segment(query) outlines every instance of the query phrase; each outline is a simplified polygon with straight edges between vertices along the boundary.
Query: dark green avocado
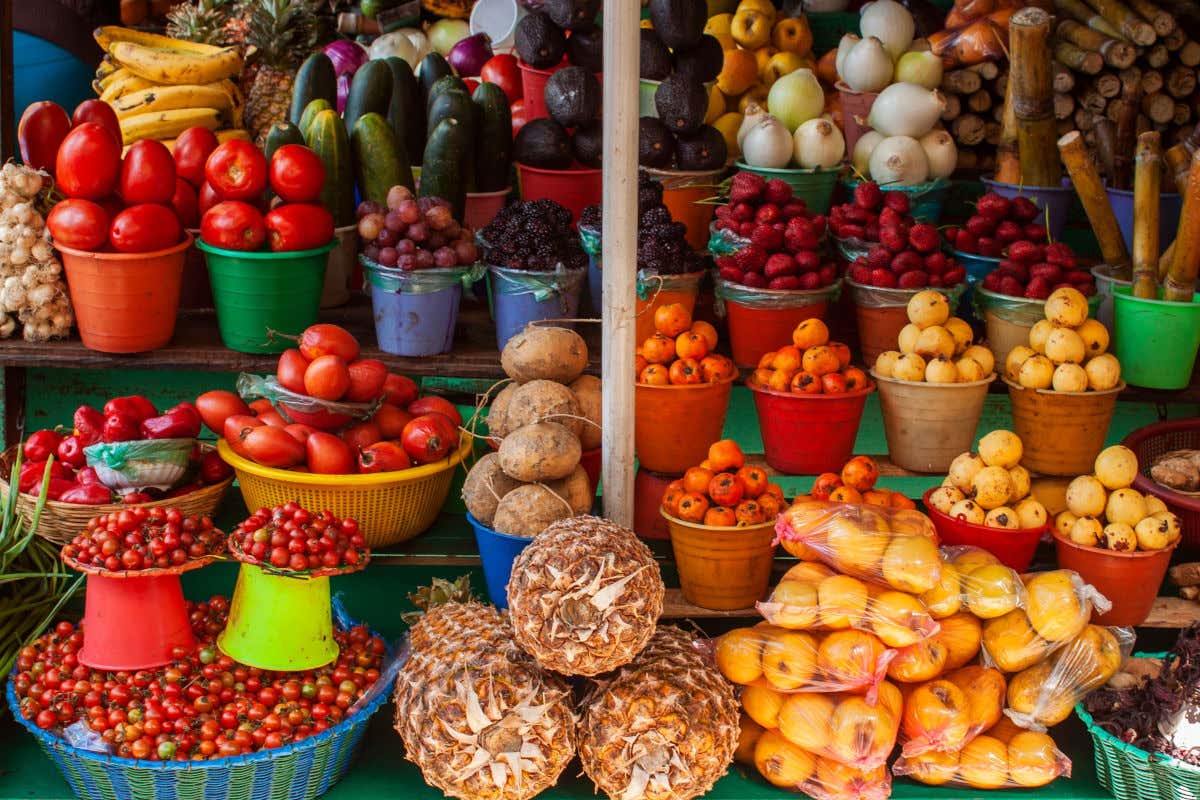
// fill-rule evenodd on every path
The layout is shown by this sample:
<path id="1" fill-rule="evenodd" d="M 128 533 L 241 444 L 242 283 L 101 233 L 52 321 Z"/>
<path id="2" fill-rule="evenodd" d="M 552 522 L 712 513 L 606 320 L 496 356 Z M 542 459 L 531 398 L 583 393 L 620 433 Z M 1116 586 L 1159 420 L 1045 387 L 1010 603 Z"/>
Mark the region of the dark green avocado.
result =
<path id="1" fill-rule="evenodd" d="M 675 71 L 694 82 L 703 83 L 715 80 L 723 67 L 723 50 L 719 41 L 713 36 L 706 34 L 701 37 L 700 45 L 686 50 L 676 50 L 673 55 Z"/>
<path id="2" fill-rule="evenodd" d="M 592 72 L 580 66 L 567 66 L 552 73 L 545 86 L 543 96 L 547 110 L 551 117 L 567 128 L 574 128 L 589 124 L 599 117 L 602 101 L 602 90 L 599 82 Z"/>
<path id="3" fill-rule="evenodd" d="M 670 52 L 651 29 L 640 29 L 639 74 L 641 79 L 650 80 L 661 80 L 671 73 L 672 65 Z"/>
<path id="4" fill-rule="evenodd" d="M 530 66 L 539 69 L 544 69 L 555 66 L 562 60 L 566 47 L 566 38 L 562 29 L 553 23 L 547 15 L 536 13 L 525 16 L 517 25 L 514 36 L 515 47 L 521 60 Z"/>
<path id="5" fill-rule="evenodd" d="M 572 145 L 576 160 L 588 167 L 597 168 L 601 166 L 602 158 L 602 132 L 603 124 L 598 121 L 587 126 L 576 129 L 572 137 Z"/>
<path id="6" fill-rule="evenodd" d="M 688 79 L 677 73 L 672 73 L 659 84 L 655 94 L 655 105 L 659 117 L 671 132 L 677 134 L 695 132 L 703 122 L 708 104 L 708 94 L 702 84 Z"/>
<path id="7" fill-rule="evenodd" d="M 728 157 L 726 140 L 718 130 L 708 125 L 702 125 L 695 133 L 679 135 L 676 139 L 676 154 L 679 169 L 693 171 L 718 169 L 724 166 Z"/>
<path id="8" fill-rule="evenodd" d="M 571 36 L 567 40 L 567 57 L 570 63 L 584 68 L 594 73 L 602 72 L 603 66 L 603 32 L 601 27 L 597 26 L 587 31 L 573 31 Z"/>
<path id="9" fill-rule="evenodd" d="M 703 30 L 708 18 L 707 0 L 649 0 L 648 10 L 654 29 L 663 43 L 673 50 L 693 48 L 699 45 Z"/>
<path id="10" fill-rule="evenodd" d="M 600 10 L 601 0 L 542 0 L 540 10 L 547 15 L 554 24 L 566 30 L 577 31 L 589 30 L 594 26 L 596 17 Z"/>
<path id="11" fill-rule="evenodd" d="M 565 169 L 570 167 L 573 159 L 571 142 L 566 130 L 562 125 L 550 118 L 541 118 L 527 122 L 519 131 L 514 142 L 514 154 L 517 161 L 527 165 L 547 169 Z"/>
<path id="12" fill-rule="evenodd" d="M 640 117 L 639 122 L 639 157 L 638 164 L 645 167 L 664 168 L 670 166 L 675 152 L 675 143 L 674 138 L 669 130 L 660 119 L 653 117 Z"/>

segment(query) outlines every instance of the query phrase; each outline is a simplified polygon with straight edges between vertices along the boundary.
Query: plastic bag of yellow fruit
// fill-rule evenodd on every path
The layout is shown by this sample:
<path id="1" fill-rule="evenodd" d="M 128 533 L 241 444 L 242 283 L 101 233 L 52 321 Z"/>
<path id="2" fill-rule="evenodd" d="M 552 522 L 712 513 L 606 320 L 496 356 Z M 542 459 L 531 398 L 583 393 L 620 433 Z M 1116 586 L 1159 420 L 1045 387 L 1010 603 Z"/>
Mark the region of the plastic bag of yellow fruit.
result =
<path id="1" fill-rule="evenodd" d="M 1040 732 L 1065 720 L 1070 714 L 1075 704 L 1090 692 L 1106 683 L 1116 672 L 1133 647 L 1135 636 L 1132 628 L 1105 627 L 1088 624 L 1084 630 L 1048 659 L 1032 666 L 1010 677 L 1008 686 L 1006 715 L 1020 727 Z"/>
<path id="2" fill-rule="evenodd" d="M 923 514 L 915 510 L 805 500 L 794 503 L 782 514 L 776 527 L 777 537 L 785 550 L 806 561 L 818 561 L 845 575 L 905 592 L 918 595 L 935 587 L 941 576 L 941 560 L 938 555 L 936 531 L 931 521 Z"/>
<path id="3" fill-rule="evenodd" d="M 1002 720 L 985 733 L 970 740 L 961 750 L 953 752 L 930 751 L 914 756 L 902 756 L 891 766 L 894 776 L 906 776 L 928 785 L 952 785 L 984 790 L 1008 788 L 1034 788 L 1044 786 L 1059 777 L 1071 777 L 1070 759 L 1058 749 L 1053 739 L 1047 733 L 1021 729 L 1010 721 Z"/>
<path id="4" fill-rule="evenodd" d="M 982 620 L 992 619 L 1024 606 L 1026 602 L 1026 593 L 1019 574 L 989 552 L 980 548 L 965 546 L 940 547 L 939 553 L 942 563 L 937 584 L 922 594 L 921 598 L 932 617 L 939 619 L 965 611 Z"/>
<path id="5" fill-rule="evenodd" d="M 747 729 L 743 727 L 742 742 L 753 741 L 753 750 L 748 753 L 749 760 L 765 779 L 775 786 L 802 793 L 816 800 L 886 800 L 891 794 L 891 776 L 883 763 L 867 770 L 814 754 L 788 741 L 779 731 L 758 729 L 747 736 Z"/>
<path id="6" fill-rule="evenodd" d="M 823 632 L 798 631 L 761 623 L 753 627 L 732 630 L 719 637 L 714 646 L 717 665 L 727 679 L 746 688 L 745 693 L 768 692 L 760 698 L 770 703 L 776 702 L 774 696 L 797 692 L 854 692 L 864 694 L 872 701 L 896 651 L 888 647 L 873 633 L 852 629 Z M 771 717 L 751 714 L 762 724 Z"/>
<path id="7" fill-rule="evenodd" d="M 962 611 L 939 620 L 939 631 L 933 636 L 919 643 L 898 649 L 888 665 L 887 674 L 888 678 L 899 683 L 914 684 L 933 680 L 946 672 L 958 669 L 974 661 L 980 650 L 982 635 L 982 627 L 980 621 L 968 612 Z"/>
<path id="8" fill-rule="evenodd" d="M 977 736 L 996 725 L 1003 717 L 1007 685 L 1004 676 L 997 670 L 976 665 L 972 665 L 948 673 L 930 682 L 900 687 L 904 700 L 900 737 L 903 755 L 911 757 L 931 752 L 958 752 Z"/>
<path id="9" fill-rule="evenodd" d="M 788 571 L 766 600 L 758 603 L 756 607 L 768 623 L 792 630 L 835 630 L 856 629 L 872 632 L 888 647 L 899 648 L 914 645 L 936 634 L 940 627 L 917 596 L 837 573 L 820 562 L 800 562 Z"/>

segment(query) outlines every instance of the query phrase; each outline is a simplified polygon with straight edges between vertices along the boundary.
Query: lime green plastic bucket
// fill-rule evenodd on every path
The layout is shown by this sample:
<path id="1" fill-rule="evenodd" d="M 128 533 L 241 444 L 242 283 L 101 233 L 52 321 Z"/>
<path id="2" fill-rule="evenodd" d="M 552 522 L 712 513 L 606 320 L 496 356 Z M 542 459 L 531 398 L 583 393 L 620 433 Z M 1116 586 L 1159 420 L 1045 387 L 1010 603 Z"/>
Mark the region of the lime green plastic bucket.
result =
<path id="1" fill-rule="evenodd" d="M 810 211 L 817 214 L 826 214 L 829 210 L 841 168 L 821 169 L 778 168 L 754 167 L 739 161 L 736 164 L 737 169 L 757 174 L 767 180 L 777 178 L 781 179 L 792 187 L 794 197 L 802 199 Z"/>
<path id="2" fill-rule="evenodd" d="M 271 574 L 254 565 L 243 563 L 240 568 L 226 628 L 218 638 L 217 644 L 221 651 L 243 664 L 273 671 L 296 671 L 316 668 L 330 663 L 337 657 L 339 649 L 333 637 L 330 586 L 328 577 L 296 577 Z"/>
<path id="3" fill-rule="evenodd" d="M 278 353 L 292 344 L 285 338 L 269 336 L 270 331 L 294 337 L 316 322 L 329 254 L 337 243 L 336 239 L 325 246 L 305 251 L 283 252 L 258 251 L 246 252 L 216 248 L 200 240 L 195 243 L 205 254 L 221 338 L 226 347 L 239 352 L 252 353 Z"/>
<path id="4" fill-rule="evenodd" d="M 1200 343 L 1200 294 L 1194 295 L 1191 302 L 1172 302 L 1132 297 L 1132 287 L 1115 285 L 1112 289 L 1114 302 L 1114 352 L 1121 364 L 1123 377 L 1127 383 L 1146 388 L 1175 390 L 1186 388 L 1189 384 Z"/>

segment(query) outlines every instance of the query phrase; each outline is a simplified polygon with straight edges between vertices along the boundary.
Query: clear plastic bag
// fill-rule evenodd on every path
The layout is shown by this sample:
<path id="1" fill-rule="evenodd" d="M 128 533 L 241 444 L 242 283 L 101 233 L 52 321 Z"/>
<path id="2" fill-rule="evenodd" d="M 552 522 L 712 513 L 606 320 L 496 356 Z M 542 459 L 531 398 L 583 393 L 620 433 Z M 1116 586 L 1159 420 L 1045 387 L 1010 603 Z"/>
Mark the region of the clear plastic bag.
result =
<path id="1" fill-rule="evenodd" d="M 485 264 L 477 263 L 467 267 L 448 267 L 405 271 L 395 267 L 386 267 L 370 260 L 361 255 L 359 259 L 362 266 L 368 283 L 372 286 L 386 291 L 411 295 L 430 294 L 458 286 L 468 289 L 485 275 L 487 270 Z"/>
<path id="2" fill-rule="evenodd" d="M 854 305 L 858 307 L 877 308 L 906 306 L 913 295 L 926 289 L 909 289 L 874 287 L 858 283 L 847 277 L 845 281 L 849 287 Z M 957 308 L 960 299 L 967 286 L 965 281 L 952 287 L 944 287 L 934 289 L 947 297 L 951 308 Z"/>
<path id="3" fill-rule="evenodd" d="M 787 551 L 804 560 L 821 562 L 840 573 L 909 593 L 919 595 L 935 587 L 940 580 L 942 562 L 936 546 L 937 534 L 932 522 L 920 511 L 806 500 L 792 504 L 781 516 L 776 526 L 777 539 Z"/>
<path id="4" fill-rule="evenodd" d="M 724 302 L 734 302 L 742 306 L 759 310 L 774 309 L 788 309 L 833 302 L 840 296 L 841 280 L 837 280 L 831 285 L 814 289 L 792 289 L 782 290 L 751 287 L 716 278 L 715 282 L 716 310 L 718 316 L 725 316 Z"/>
<path id="5" fill-rule="evenodd" d="M 902 756 L 912 757 L 931 752 L 958 752 L 970 741 L 999 722 L 1003 717 L 1007 685 L 1004 676 L 997 670 L 976 665 L 971 665 L 945 674 L 937 679 L 920 684 L 900 688 L 904 695 L 904 709 L 901 725 Z"/>
<path id="6" fill-rule="evenodd" d="M 1008 707 L 1004 713 L 1020 727 L 1041 732 L 1065 720 L 1078 702 L 1093 690 L 1105 684 L 1118 670 L 1124 658 L 1130 656 L 1136 636 L 1132 628 L 1106 627 L 1088 624 L 1082 632 L 1059 649 L 1049 658 L 1010 677 L 1007 695 Z"/>
<path id="7" fill-rule="evenodd" d="M 801 562 L 787 572 L 766 601 L 759 602 L 756 607 L 767 623 L 792 630 L 843 630 L 852 628 L 872 632 L 888 647 L 901 648 L 914 645 L 936 634 L 940 627 L 918 598 L 910 594 L 876 586 L 847 575 L 839 575 L 820 562 Z"/>
<path id="8" fill-rule="evenodd" d="M 578 294 L 581 290 L 587 274 L 587 268 L 569 270 L 560 263 L 554 271 L 532 271 L 512 269 L 493 265 L 489 267 L 493 279 L 490 283 L 490 288 L 493 293 L 500 295 L 515 295 L 532 294 L 538 302 L 558 297 L 566 314 L 567 298 Z"/>
<path id="9" fill-rule="evenodd" d="M 759 773 L 775 786 L 804 794 L 815 800 L 886 800 L 891 794 L 892 777 L 884 764 L 868 769 L 862 769 L 811 753 L 791 743 L 775 729 L 757 732 L 750 757 Z"/>
<path id="10" fill-rule="evenodd" d="M 892 766 L 892 775 L 907 777 L 930 786 L 949 785 L 985 790 L 1044 787 L 1058 777 L 1070 777 L 1072 765 L 1069 758 L 1061 752 L 1049 734 L 1020 729 L 1005 719 L 985 733 L 974 738 L 960 751 L 951 753 L 931 751 L 915 756 L 901 756 Z"/>
<path id="11" fill-rule="evenodd" d="M 246 401 L 262 398 L 269 400 L 274 408 L 289 422 L 302 422 L 306 424 L 316 424 L 308 418 L 297 419 L 295 414 L 308 415 L 327 415 L 347 418 L 341 424 L 346 424 L 352 419 L 366 420 L 374 415 L 382 403 L 382 398 L 372 403 L 354 403 L 324 400 L 290 391 L 279 384 L 276 376 L 263 376 L 243 373 L 238 376 L 236 387 L 239 395 Z"/>
<path id="12" fill-rule="evenodd" d="M 101 483 L 119 494 L 124 495 L 152 488 L 167 491 L 179 483 L 187 473 L 191 453 L 195 446 L 195 439 L 155 439 L 92 444 L 84 449 L 88 467 L 94 468 Z"/>
<path id="13" fill-rule="evenodd" d="M 961 611 L 938 620 L 939 630 L 935 635 L 919 643 L 898 649 L 895 656 L 888 664 L 888 679 L 904 684 L 917 684 L 936 679 L 945 673 L 962 667 L 974 661 L 979 654 L 982 636 L 981 622 L 969 612 Z"/>
<path id="14" fill-rule="evenodd" d="M 715 257 L 734 254 L 750 243 L 749 239 L 738 235 L 727 229 L 717 229 L 713 223 L 710 227 L 710 236 L 708 247 L 709 253 Z"/>
<path id="15" fill-rule="evenodd" d="M 581 224 L 578 226 L 578 230 L 582 247 L 587 255 L 594 258 L 600 258 L 602 251 L 602 246 L 601 231 Z"/>
<path id="16" fill-rule="evenodd" d="M 854 237 L 846 238 L 835 238 L 836 249 L 840 257 L 847 263 L 853 263 L 859 256 L 866 257 L 871 248 L 879 245 L 879 242 L 872 242 Z"/>

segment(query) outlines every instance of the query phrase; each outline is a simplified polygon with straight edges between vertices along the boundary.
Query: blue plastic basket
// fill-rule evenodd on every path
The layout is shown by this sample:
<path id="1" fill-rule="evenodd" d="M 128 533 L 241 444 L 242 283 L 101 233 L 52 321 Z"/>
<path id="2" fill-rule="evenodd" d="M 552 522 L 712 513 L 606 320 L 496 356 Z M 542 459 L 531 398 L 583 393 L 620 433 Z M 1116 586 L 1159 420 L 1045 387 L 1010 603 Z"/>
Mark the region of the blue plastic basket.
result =
<path id="1" fill-rule="evenodd" d="M 508 608 L 506 591 L 511 573 L 513 563 L 522 550 L 532 542 L 532 538 L 515 536 L 499 532 L 485 525 L 468 513 L 466 518 L 474 531 L 480 556 L 489 598 L 501 610 Z"/>

